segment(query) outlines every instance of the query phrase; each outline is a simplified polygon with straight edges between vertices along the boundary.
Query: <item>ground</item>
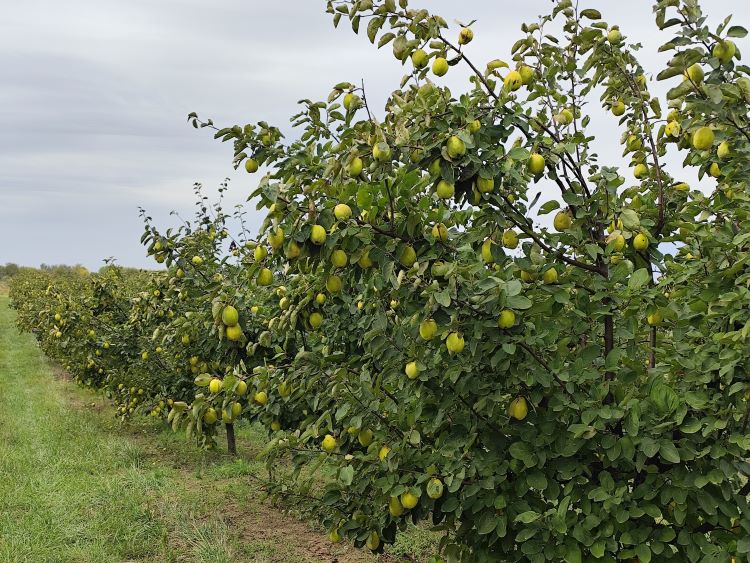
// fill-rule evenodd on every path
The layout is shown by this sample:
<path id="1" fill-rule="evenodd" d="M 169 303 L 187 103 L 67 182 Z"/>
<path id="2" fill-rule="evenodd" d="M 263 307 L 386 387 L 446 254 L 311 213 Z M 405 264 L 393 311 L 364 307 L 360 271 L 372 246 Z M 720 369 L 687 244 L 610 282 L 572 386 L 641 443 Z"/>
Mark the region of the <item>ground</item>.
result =
<path id="1" fill-rule="evenodd" d="M 404 553 L 425 552 L 436 539 L 429 532 L 416 530 L 389 554 L 378 558 L 344 543 L 335 545 L 328 542 L 324 530 L 284 512 L 283 507 L 271 506 L 252 476 L 261 475 L 264 467 L 251 456 L 263 443 L 260 433 L 249 427 L 239 428 L 238 445 L 244 455 L 234 459 L 219 453 L 202 452 L 155 421 L 138 420 L 124 425 L 113 417 L 113 406 L 101 395 L 75 385 L 63 371 L 48 362 L 30 335 L 17 333 L 6 294 L 0 290 L 0 562 L 7 563 L 205 562 L 331 562 L 404 561 Z"/>

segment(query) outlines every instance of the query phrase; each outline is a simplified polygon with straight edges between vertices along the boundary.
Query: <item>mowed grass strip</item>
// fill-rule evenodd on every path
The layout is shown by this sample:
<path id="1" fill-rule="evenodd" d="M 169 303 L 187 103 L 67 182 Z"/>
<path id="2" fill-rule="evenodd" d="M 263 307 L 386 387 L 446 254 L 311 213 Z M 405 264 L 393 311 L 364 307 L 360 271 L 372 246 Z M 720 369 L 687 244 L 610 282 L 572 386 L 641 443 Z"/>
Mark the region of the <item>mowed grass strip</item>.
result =
<path id="1" fill-rule="evenodd" d="M 51 369 L 30 335 L 17 333 L 6 295 L 0 295 L 0 561 L 55 562 L 59 561 L 96 562 L 157 558 L 166 528 L 149 509 L 149 490 L 168 485 L 168 479 L 139 469 L 133 462 L 133 446 L 126 437 L 111 432 L 102 423 L 99 413 L 73 409 L 67 402 L 63 390 L 65 383 L 55 380 Z"/>

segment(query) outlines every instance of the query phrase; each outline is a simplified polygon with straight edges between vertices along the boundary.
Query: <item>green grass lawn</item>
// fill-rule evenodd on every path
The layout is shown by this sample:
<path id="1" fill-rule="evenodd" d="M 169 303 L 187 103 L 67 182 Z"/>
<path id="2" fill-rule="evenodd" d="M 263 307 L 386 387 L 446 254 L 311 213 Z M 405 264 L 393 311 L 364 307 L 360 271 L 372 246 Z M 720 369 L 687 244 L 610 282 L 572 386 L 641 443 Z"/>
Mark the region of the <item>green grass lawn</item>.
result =
<path id="1" fill-rule="evenodd" d="M 324 532 L 271 506 L 249 475 L 262 475 L 263 466 L 247 454 L 262 447 L 265 438 L 250 426 L 238 427 L 238 448 L 247 455 L 236 459 L 198 450 L 180 434 L 175 435 L 161 423 L 144 419 L 121 425 L 113 416 L 113 408 L 102 396 L 76 386 L 46 361 L 31 335 L 17 333 L 6 294 L 0 292 L 0 563 L 39 563 L 56 562 L 95 563 L 137 561 L 155 562 L 242 561 L 308 562 L 313 561 L 377 561 L 375 557 L 346 545 L 328 543 Z M 436 545 L 434 534 L 418 529 L 405 535 L 382 561 L 394 561 L 413 553 L 423 553 Z"/>

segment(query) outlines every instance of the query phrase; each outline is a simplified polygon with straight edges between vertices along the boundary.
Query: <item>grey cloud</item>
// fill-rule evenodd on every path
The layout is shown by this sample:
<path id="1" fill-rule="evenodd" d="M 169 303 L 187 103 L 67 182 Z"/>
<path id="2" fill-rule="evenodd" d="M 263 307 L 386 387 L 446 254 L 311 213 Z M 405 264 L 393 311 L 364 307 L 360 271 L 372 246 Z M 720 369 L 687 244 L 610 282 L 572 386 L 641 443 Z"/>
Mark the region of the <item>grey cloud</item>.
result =
<path id="1" fill-rule="evenodd" d="M 323 0 L 299 0 L 295 2 L 175 0 L 26 0 L 5 5 L 0 23 L 0 223 L 0 262 L 11 261 L 25 264 L 81 262 L 95 269 L 104 257 L 116 255 L 122 264 L 153 267 L 138 242 L 142 227 L 136 209 L 142 204 L 161 225 L 174 224 L 171 208 L 186 216 L 192 215 L 192 182 L 203 181 L 209 193 L 228 175 L 232 180 L 228 206 L 243 201 L 257 179 L 231 170 L 231 148 L 214 141 L 208 131 L 194 131 L 184 119 L 191 110 L 225 125 L 267 119 L 292 136 L 288 123 L 299 98 L 325 99 L 333 83 L 364 78 L 371 103 L 381 106 L 404 72 L 387 48 L 379 50 L 351 32 L 345 22 L 335 31 Z M 470 51 L 477 61 L 509 57 L 508 50 L 520 33 L 520 24 L 549 9 L 550 1 L 414 0 L 452 21 L 479 18 Z M 665 57 L 654 53 L 661 37 L 654 30 L 650 2 L 592 2 L 632 40 L 643 41 L 646 66 L 656 72 Z M 750 5 L 726 0 L 703 1 L 715 22 L 733 11 L 738 22 L 750 23 Z M 603 140 L 602 160 L 618 161 L 617 136 L 605 116 L 596 115 L 593 131 Z M 466 87 L 467 70 L 455 68 L 444 80 L 456 95 Z M 251 229 L 262 219 L 248 204 Z"/>

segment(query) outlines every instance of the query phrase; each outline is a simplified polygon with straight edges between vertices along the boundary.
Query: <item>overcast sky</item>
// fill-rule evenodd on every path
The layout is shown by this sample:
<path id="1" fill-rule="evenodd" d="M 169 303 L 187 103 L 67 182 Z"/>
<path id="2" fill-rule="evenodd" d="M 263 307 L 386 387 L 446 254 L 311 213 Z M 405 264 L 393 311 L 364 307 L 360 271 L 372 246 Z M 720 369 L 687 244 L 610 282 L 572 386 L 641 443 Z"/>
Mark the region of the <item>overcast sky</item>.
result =
<path id="1" fill-rule="evenodd" d="M 355 36 L 345 24 L 335 31 L 323 0 L 27 0 L 5 3 L 0 24 L 0 261 L 36 266 L 42 263 L 81 263 L 96 270 L 104 257 L 115 256 L 122 265 L 155 267 L 138 242 L 143 229 L 136 208 L 143 205 L 162 227 L 175 223 L 168 211 L 176 210 L 184 216 L 192 214 L 193 182 L 202 182 L 212 195 L 224 177 L 232 178 L 230 204 L 245 199 L 259 177 L 234 172 L 231 167 L 232 147 L 213 140 L 208 130 L 195 130 L 185 122 L 190 111 L 228 125 L 265 119 L 291 134 L 287 118 L 297 111 L 296 101 L 302 98 L 325 99 L 333 83 L 365 80 L 371 105 L 381 106 L 403 74 L 389 47 L 378 51 L 364 36 Z M 450 21 L 477 19 L 470 56 L 481 64 L 496 57 L 509 60 L 508 49 L 521 35 L 520 24 L 549 9 L 549 0 L 450 0 L 412 0 L 413 7 L 425 6 Z M 607 22 L 618 23 L 630 40 L 644 43 L 643 64 L 655 74 L 666 59 L 655 52 L 661 39 L 653 23 L 650 0 L 627 1 L 599 0 L 580 4 L 600 8 Z M 735 23 L 750 24 L 750 2 L 731 0 L 703 0 L 714 24 L 733 12 Z M 617 159 L 619 135 L 604 115 L 593 131 L 602 138 L 601 156 Z M 449 85 L 455 94 L 466 88 L 467 71 L 454 68 L 440 83 Z M 254 230 L 262 218 L 248 205 Z"/>

